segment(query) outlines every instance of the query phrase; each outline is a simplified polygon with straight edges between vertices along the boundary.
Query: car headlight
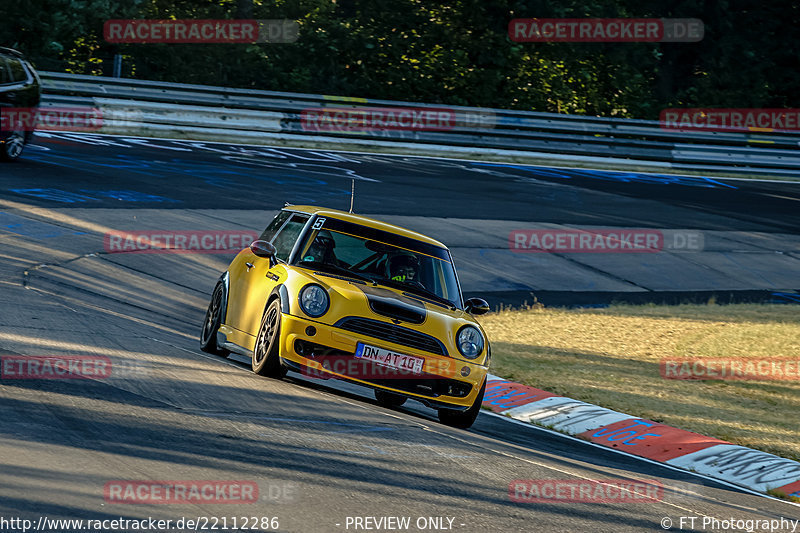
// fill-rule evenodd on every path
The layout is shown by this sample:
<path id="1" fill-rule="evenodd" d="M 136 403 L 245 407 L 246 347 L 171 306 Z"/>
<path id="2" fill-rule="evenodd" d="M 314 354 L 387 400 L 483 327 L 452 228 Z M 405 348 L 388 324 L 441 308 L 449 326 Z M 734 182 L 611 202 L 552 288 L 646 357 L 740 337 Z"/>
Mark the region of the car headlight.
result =
<path id="1" fill-rule="evenodd" d="M 456 338 L 459 351 L 465 357 L 469 359 L 475 359 L 482 353 L 484 346 L 484 340 L 482 335 L 477 328 L 470 326 L 465 326 L 459 330 Z"/>
<path id="2" fill-rule="evenodd" d="M 304 313 L 311 317 L 316 318 L 322 316 L 327 312 L 329 305 L 329 297 L 326 291 L 320 285 L 312 284 L 308 284 L 300 291 L 299 298 L 299 304 Z"/>

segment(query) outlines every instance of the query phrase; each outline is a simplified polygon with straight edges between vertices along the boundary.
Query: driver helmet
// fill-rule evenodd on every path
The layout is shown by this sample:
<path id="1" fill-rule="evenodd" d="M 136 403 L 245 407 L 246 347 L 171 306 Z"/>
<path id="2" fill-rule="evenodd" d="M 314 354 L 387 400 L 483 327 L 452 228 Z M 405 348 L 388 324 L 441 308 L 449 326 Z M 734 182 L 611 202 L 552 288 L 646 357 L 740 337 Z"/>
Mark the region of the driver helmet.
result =
<path id="1" fill-rule="evenodd" d="M 330 260 L 335 246 L 335 242 L 329 230 L 320 230 L 310 245 L 303 258 L 303 261 L 314 262 L 326 262 Z"/>
<path id="2" fill-rule="evenodd" d="M 411 253 L 403 253 L 393 256 L 389 261 L 389 278 L 395 281 L 406 282 L 415 281 L 420 263 L 419 258 Z"/>

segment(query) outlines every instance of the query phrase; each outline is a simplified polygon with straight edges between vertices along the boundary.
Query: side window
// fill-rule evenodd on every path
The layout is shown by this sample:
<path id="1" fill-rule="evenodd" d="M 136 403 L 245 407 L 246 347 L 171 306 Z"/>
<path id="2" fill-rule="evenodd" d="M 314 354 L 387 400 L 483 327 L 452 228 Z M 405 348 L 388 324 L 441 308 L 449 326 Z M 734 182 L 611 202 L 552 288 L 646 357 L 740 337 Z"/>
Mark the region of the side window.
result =
<path id="1" fill-rule="evenodd" d="M 9 68 L 11 81 L 16 82 L 22 82 L 27 81 L 28 77 L 26 72 L 21 62 L 17 59 L 9 59 L 7 62 Z"/>
<path id="2" fill-rule="evenodd" d="M 272 239 L 283 224 L 291 215 L 291 213 L 286 211 L 280 211 L 268 226 L 262 233 L 259 238 L 260 240 L 271 241 Z"/>
<path id="3" fill-rule="evenodd" d="M 310 216 L 294 214 L 275 237 L 272 242 L 277 251 L 277 258 L 288 263 L 289 256 L 302 230 Z"/>

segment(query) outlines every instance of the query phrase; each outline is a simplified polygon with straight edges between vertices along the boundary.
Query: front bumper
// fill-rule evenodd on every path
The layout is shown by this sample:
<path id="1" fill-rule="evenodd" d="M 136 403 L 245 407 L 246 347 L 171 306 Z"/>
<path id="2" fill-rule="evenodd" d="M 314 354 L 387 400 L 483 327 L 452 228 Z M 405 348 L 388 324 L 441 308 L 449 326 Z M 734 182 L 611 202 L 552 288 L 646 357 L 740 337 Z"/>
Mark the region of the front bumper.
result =
<path id="1" fill-rule="evenodd" d="M 432 407 L 443 407 L 459 410 L 472 406 L 487 375 L 486 367 L 446 356 L 432 354 L 380 339 L 358 334 L 308 319 L 282 313 L 281 322 L 281 333 L 282 341 L 280 356 L 289 368 L 309 376 L 325 379 L 332 377 L 349 381 L 365 386 L 397 393 L 420 401 Z M 418 357 L 424 359 L 421 375 L 398 371 L 354 357 L 358 342 L 386 349 L 396 353 Z M 314 327 L 314 335 L 309 335 L 308 327 Z"/>

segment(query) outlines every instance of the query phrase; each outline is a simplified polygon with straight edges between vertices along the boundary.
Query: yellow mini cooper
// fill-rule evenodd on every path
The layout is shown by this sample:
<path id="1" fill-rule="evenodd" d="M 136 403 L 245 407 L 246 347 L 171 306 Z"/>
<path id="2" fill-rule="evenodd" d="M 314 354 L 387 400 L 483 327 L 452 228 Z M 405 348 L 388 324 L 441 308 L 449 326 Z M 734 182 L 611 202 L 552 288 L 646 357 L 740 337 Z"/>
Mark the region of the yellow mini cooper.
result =
<path id="1" fill-rule="evenodd" d="M 485 333 L 473 317 L 490 310 L 486 301 L 475 297 L 464 302 L 449 250 L 441 243 L 416 232 L 351 213 L 311 206 L 286 206 L 274 219 L 256 241 L 239 253 L 217 283 L 206 314 L 200 340 L 203 351 L 222 354 L 233 352 L 250 357 L 254 373 L 281 379 L 289 369 L 319 379 L 337 378 L 373 388 L 378 404 L 396 408 L 411 397 L 437 410 L 441 423 L 462 428 L 470 427 L 478 415 L 485 389 L 491 349 Z"/>

